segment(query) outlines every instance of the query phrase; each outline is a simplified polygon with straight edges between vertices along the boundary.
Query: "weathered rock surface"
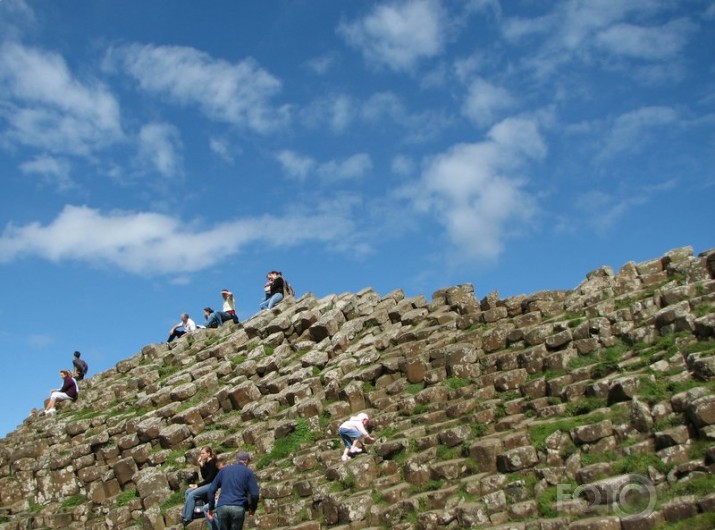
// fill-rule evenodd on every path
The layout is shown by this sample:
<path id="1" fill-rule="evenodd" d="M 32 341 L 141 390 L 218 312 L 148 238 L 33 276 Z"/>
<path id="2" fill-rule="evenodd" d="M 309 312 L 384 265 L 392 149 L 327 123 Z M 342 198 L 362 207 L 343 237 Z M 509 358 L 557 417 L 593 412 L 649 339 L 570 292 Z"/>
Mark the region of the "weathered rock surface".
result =
<path id="1" fill-rule="evenodd" d="M 196 473 L 194 463 L 200 446 L 209 445 L 232 458 L 237 450 L 251 451 L 262 491 L 261 506 L 249 525 L 261 529 L 406 529 L 516 528 L 526 530 L 655 528 L 662 523 L 706 518 L 715 504 L 711 486 L 715 454 L 715 250 L 696 256 L 687 246 L 643 263 L 628 262 L 618 273 L 604 266 L 586 275 L 586 280 L 571 291 L 545 291 L 501 300 L 495 290 L 479 301 L 470 284 L 435 291 L 431 300 L 397 291 L 382 296 L 370 289 L 317 299 L 311 294 L 289 300 L 238 325 L 199 331 L 170 345 L 155 344 L 82 383 L 82 400 L 64 407 L 53 417 L 32 416 L 0 442 L 0 530 L 43 528 L 103 530 L 179 528 L 183 492 Z M 374 419 L 376 442 L 365 453 L 343 463 L 336 428 L 349 416 L 365 410 Z M 659 502 L 636 514 L 621 495 L 655 491 Z"/>

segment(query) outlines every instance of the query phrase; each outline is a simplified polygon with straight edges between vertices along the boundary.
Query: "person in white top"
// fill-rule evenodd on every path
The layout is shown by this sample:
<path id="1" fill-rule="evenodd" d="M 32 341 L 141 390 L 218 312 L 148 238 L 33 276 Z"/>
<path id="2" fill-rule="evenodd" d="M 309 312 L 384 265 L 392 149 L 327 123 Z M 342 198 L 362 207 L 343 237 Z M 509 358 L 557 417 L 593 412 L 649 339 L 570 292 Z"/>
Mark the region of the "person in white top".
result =
<path id="1" fill-rule="evenodd" d="M 197 327 L 194 321 L 191 319 L 187 313 L 181 313 L 181 321 L 171 328 L 169 337 L 167 343 L 172 342 L 175 338 L 179 338 L 185 334 L 195 331 Z"/>
<path id="2" fill-rule="evenodd" d="M 365 441 L 373 442 L 375 439 L 369 434 L 368 429 L 370 426 L 370 421 L 367 413 L 361 413 L 356 416 L 352 417 L 340 425 L 338 432 L 345 447 L 342 457 L 342 461 L 347 461 L 351 455 L 360 454 L 363 450 L 363 445 Z"/>

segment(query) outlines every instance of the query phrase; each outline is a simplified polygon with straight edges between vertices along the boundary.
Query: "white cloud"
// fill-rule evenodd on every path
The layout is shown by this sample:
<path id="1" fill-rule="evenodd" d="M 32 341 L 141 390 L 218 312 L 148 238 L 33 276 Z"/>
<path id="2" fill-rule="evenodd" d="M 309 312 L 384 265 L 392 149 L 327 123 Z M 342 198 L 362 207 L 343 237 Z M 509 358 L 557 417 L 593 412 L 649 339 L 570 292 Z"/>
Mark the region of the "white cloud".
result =
<path id="1" fill-rule="evenodd" d="M 655 132 L 660 131 L 663 127 L 670 126 L 678 122 L 678 113 L 670 107 L 652 106 L 638 109 L 624 114 L 616 118 L 609 134 L 605 141 L 605 145 L 601 153 L 602 157 L 612 156 L 618 153 L 629 151 L 639 151 L 652 137 Z"/>
<path id="2" fill-rule="evenodd" d="M 439 222 L 443 224 L 458 255 L 481 260 L 494 259 L 501 253 L 505 239 L 512 235 L 512 231 L 520 229 L 536 211 L 536 205 L 532 197 L 523 190 L 524 180 L 520 173 L 528 163 L 543 158 L 546 153 L 546 147 L 535 123 L 529 120 L 520 118 L 511 118 L 501 122 L 492 128 L 484 141 L 470 144 L 459 144 L 432 159 L 425 168 L 421 181 L 412 194 L 413 204 L 419 211 L 435 214 Z"/>
<path id="3" fill-rule="evenodd" d="M 77 184 L 70 178 L 70 173 L 71 165 L 69 161 L 63 158 L 54 157 L 46 155 L 40 155 L 29 161 L 25 162 L 20 165 L 20 170 L 26 175 L 36 174 L 41 176 L 61 191 L 68 191 L 76 188 Z"/>
<path id="4" fill-rule="evenodd" d="M 657 0 L 634 0 L 627 2 L 620 0 L 569 0 L 557 4 L 553 11 L 543 16 L 531 19 L 511 18 L 504 21 L 502 31 L 507 41 L 526 43 L 536 51 L 525 56 L 522 64 L 542 78 L 552 75 L 562 66 L 576 61 L 590 64 L 594 61 L 603 61 L 603 50 L 610 52 L 612 58 L 624 60 L 635 58 L 652 61 L 675 60 L 695 27 L 693 23 L 685 19 L 671 21 L 663 25 L 643 26 L 643 22 L 669 9 L 668 3 Z M 537 38 L 543 38 L 539 44 Z"/>
<path id="5" fill-rule="evenodd" d="M 325 75 L 332 67 L 336 63 L 336 58 L 334 53 L 327 53 L 309 60 L 306 64 L 309 69 L 315 73 L 319 75 Z"/>
<path id="6" fill-rule="evenodd" d="M 316 174 L 323 182 L 331 182 L 356 179 L 361 177 L 372 168 L 372 161 L 370 155 L 363 153 L 359 153 L 342 160 L 332 160 L 320 163 L 310 157 L 288 150 L 283 150 L 276 155 L 276 159 L 280 162 L 285 172 L 291 177 L 304 181 L 310 174 Z"/>
<path id="7" fill-rule="evenodd" d="M 689 35 L 695 27 L 693 23 L 684 19 L 670 21 L 662 26 L 650 27 L 644 27 L 623 23 L 614 25 L 600 32 L 596 37 L 596 44 L 609 52 L 619 55 L 648 60 L 670 59 L 678 55 L 684 46 Z"/>
<path id="8" fill-rule="evenodd" d="M 415 164 L 412 159 L 404 155 L 397 155 L 392 159 L 391 164 L 391 168 L 392 172 L 398 175 L 403 176 L 407 176 L 412 174 L 415 168 Z"/>
<path id="9" fill-rule="evenodd" d="M 234 163 L 234 153 L 242 151 L 231 146 L 228 141 L 222 138 L 212 137 L 209 141 L 209 147 L 212 152 L 216 154 L 226 162 L 229 163 Z"/>
<path id="10" fill-rule="evenodd" d="M 97 82 L 82 82 L 73 77 L 62 57 L 57 54 L 6 42 L 0 48 L 0 112 L 10 126 L 4 133 L 11 141 L 53 152 L 87 156 L 97 149 L 121 140 L 123 136 L 121 127 L 119 106 L 112 94 Z"/>
<path id="11" fill-rule="evenodd" d="M 370 156 L 364 153 L 360 153 L 351 156 L 343 160 L 333 160 L 320 165 L 317 171 L 325 181 L 350 180 L 359 178 L 372 169 L 372 161 Z"/>
<path id="12" fill-rule="evenodd" d="M 179 219 L 158 213 L 117 211 L 106 213 L 88 207 L 67 205 L 53 221 L 44 226 L 37 222 L 22 226 L 7 225 L 0 238 L 0 262 L 9 262 L 31 256 L 55 262 L 77 261 L 118 268 L 134 274 L 149 276 L 160 275 L 182 275 L 211 267 L 242 251 L 252 243 L 282 247 L 304 244 L 308 242 L 320 242 L 331 245 L 342 240 L 351 233 L 351 224 L 347 218 L 348 212 L 336 210 L 318 210 L 313 214 L 299 214 L 283 217 L 266 216 L 228 221 L 203 230 L 186 224 Z"/>
<path id="13" fill-rule="evenodd" d="M 171 177 L 181 175 L 183 171 L 183 160 L 181 154 L 182 145 L 178 129 L 172 125 L 164 123 L 151 123 L 142 127 L 139 134 L 139 152 L 140 160 L 149 165 L 160 174 L 165 177 Z"/>
<path id="14" fill-rule="evenodd" d="M 515 101 L 507 89 L 497 86 L 481 78 L 477 78 L 471 84 L 463 107 L 463 111 L 472 122 L 479 126 L 484 126 L 491 125 L 500 112 L 508 109 L 514 105 Z"/>
<path id="15" fill-rule="evenodd" d="M 276 155 L 277 160 L 280 162 L 285 172 L 290 176 L 298 179 L 303 180 L 314 170 L 317 164 L 312 158 L 302 155 L 290 150 L 283 150 Z"/>
<path id="16" fill-rule="evenodd" d="M 196 106 L 210 119 L 253 130 L 260 133 L 267 133 L 285 125 L 289 112 L 288 106 L 276 107 L 270 102 L 281 90 L 281 82 L 250 58 L 234 64 L 214 57 L 193 48 L 177 46 L 159 46 L 134 44 L 111 49 L 107 54 L 105 64 L 108 70 L 116 66 L 137 80 L 141 89 L 154 94 L 167 97 L 178 104 Z"/>
<path id="17" fill-rule="evenodd" d="M 354 22 L 341 24 L 337 32 L 352 46 L 360 50 L 370 65 L 385 66 L 396 71 L 412 71 L 422 59 L 434 57 L 442 51 L 445 42 L 447 25 L 444 12 L 437 0 L 409 0 L 378 5 L 366 17 Z"/>
<path id="18" fill-rule="evenodd" d="M 331 131 L 339 133 L 347 129 L 354 120 L 357 112 L 357 104 L 352 97 L 344 94 L 330 94 L 330 95 L 319 97 L 301 111 L 301 118 L 309 127 L 318 128 L 323 127 L 327 125 Z"/>

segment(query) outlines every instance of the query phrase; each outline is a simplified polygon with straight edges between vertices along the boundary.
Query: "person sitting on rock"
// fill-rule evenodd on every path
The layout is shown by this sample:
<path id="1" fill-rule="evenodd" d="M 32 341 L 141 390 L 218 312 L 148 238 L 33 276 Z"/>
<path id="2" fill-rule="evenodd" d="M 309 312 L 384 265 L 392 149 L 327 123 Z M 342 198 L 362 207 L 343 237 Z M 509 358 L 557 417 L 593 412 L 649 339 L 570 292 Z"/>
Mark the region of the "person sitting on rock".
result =
<path id="1" fill-rule="evenodd" d="M 195 322 L 191 319 L 187 313 L 181 313 L 181 321 L 171 328 L 167 343 L 171 343 L 174 339 L 178 339 L 185 334 L 195 331 L 197 328 Z"/>
<path id="2" fill-rule="evenodd" d="M 216 328 L 221 326 L 225 322 L 231 320 L 238 325 L 239 320 L 235 310 L 235 303 L 233 293 L 226 289 L 224 289 L 220 292 L 224 301 L 223 304 L 222 311 L 214 311 L 207 307 L 204 310 L 205 314 L 208 309 L 206 328 Z"/>
<path id="3" fill-rule="evenodd" d="M 373 442 L 375 439 L 369 434 L 368 429 L 370 426 L 370 421 L 367 413 L 361 413 L 356 416 L 352 417 L 340 425 L 338 432 L 345 447 L 341 460 L 346 462 L 352 455 L 360 454 L 363 450 L 363 445 L 365 441 Z"/>
<path id="4" fill-rule="evenodd" d="M 268 293 L 268 296 L 259 306 L 261 310 L 271 309 L 284 298 L 284 280 L 280 271 L 271 271 L 267 276 L 270 280 L 270 289 Z"/>
<path id="5" fill-rule="evenodd" d="M 182 512 L 182 519 L 184 526 L 188 525 L 194 518 L 194 511 L 197 498 L 208 503 L 208 492 L 212 482 L 218 473 L 217 461 L 216 456 L 213 450 L 210 446 L 205 446 L 200 449 L 199 456 L 197 462 L 202 480 L 199 484 L 190 484 L 185 493 L 185 499 L 184 508 Z"/>
<path id="6" fill-rule="evenodd" d="M 53 389 L 50 394 L 50 398 L 44 412 L 47 415 L 52 414 L 56 412 L 55 405 L 57 401 L 71 400 L 75 402 L 78 397 L 79 393 L 78 385 L 76 381 L 72 376 L 71 370 L 62 369 L 59 373 L 63 380 L 63 385 L 61 389 Z"/>

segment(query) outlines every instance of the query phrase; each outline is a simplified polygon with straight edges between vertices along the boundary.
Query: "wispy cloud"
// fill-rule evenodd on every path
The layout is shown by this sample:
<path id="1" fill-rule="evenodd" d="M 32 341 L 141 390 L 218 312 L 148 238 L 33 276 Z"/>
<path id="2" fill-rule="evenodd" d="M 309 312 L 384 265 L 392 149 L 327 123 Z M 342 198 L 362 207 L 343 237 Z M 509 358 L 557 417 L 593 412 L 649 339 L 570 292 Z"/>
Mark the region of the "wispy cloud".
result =
<path id="1" fill-rule="evenodd" d="M 304 180 L 314 174 L 324 182 L 333 182 L 345 180 L 352 180 L 360 178 L 373 168 L 371 157 L 365 153 L 359 153 L 341 160 L 335 159 L 320 163 L 311 157 L 288 150 L 284 150 L 276 154 L 276 158 L 280 163 L 287 175 L 298 180 Z"/>
<path id="2" fill-rule="evenodd" d="M 493 124 L 499 114 L 513 106 L 516 102 L 507 89 L 497 86 L 482 78 L 477 78 L 471 84 L 464 104 L 463 111 L 470 120 L 477 125 L 481 126 L 485 126 Z"/>
<path id="3" fill-rule="evenodd" d="M 267 133 L 284 126 L 289 118 L 289 107 L 274 105 L 271 100 L 281 92 L 281 82 L 251 58 L 235 63 L 215 58 L 194 48 L 178 46 L 160 46 L 133 44 L 109 49 L 106 56 L 105 67 L 109 70 L 116 68 L 136 79 L 141 89 L 153 94 L 166 97 L 171 101 L 182 105 L 195 106 L 211 120 L 227 123 L 261 133 Z"/>
<path id="4" fill-rule="evenodd" d="M 352 22 L 343 22 L 338 28 L 338 34 L 342 36 L 348 44 L 360 50 L 368 63 L 377 67 L 383 66 L 396 71 L 412 71 L 422 59 L 434 57 L 442 51 L 445 43 L 447 26 L 443 9 L 437 0 L 408 0 L 379 5 L 373 8 L 371 12 L 363 18 Z"/>
<path id="5" fill-rule="evenodd" d="M 676 110 L 669 107 L 659 106 L 651 106 L 634 110 L 621 115 L 614 120 L 612 128 L 605 140 L 605 144 L 600 154 L 601 158 L 614 156 L 619 153 L 641 151 L 644 147 L 654 136 L 658 131 L 662 131 L 664 127 L 669 126 L 677 122 L 679 118 Z"/>
<path id="6" fill-rule="evenodd" d="M 165 123 L 150 123 L 142 127 L 139 133 L 139 157 L 143 164 L 147 165 L 164 177 L 172 177 L 179 176 L 183 173 L 182 144 L 179 131 L 175 126 Z"/>
<path id="7" fill-rule="evenodd" d="M 77 184 L 71 179 L 70 174 L 71 164 L 67 159 L 45 155 L 39 155 L 32 160 L 25 162 L 20 165 L 20 170 L 27 175 L 39 175 L 55 187 L 60 191 L 68 191 L 76 188 Z"/>
<path id="8" fill-rule="evenodd" d="M 45 225 L 36 222 L 21 226 L 7 225 L 0 238 L 0 264 L 28 257 L 40 258 L 55 262 L 79 261 L 101 266 L 115 267 L 137 275 L 179 275 L 198 271 L 215 265 L 243 251 L 253 243 L 283 247 L 315 242 L 333 246 L 349 236 L 353 229 L 347 213 L 332 209 L 318 209 L 312 214 L 295 214 L 284 217 L 264 216 L 228 221 L 206 229 L 188 225 L 180 219 L 159 213 L 115 211 L 105 213 L 85 206 L 66 206 L 54 220 Z"/>
<path id="9" fill-rule="evenodd" d="M 470 144 L 458 144 L 432 159 L 427 165 L 415 191 L 406 191 L 418 211 L 433 214 L 444 227 L 451 242 L 457 250 L 456 254 L 479 260 L 493 260 L 502 252 L 506 239 L 516 230 L 523 228 L 523 223 L 536 213 L 537 207 L 532 197 L 524 191 L 525 179 L 522 174 L 528 162 L 537 161 L 546 155 L 546 147 L 535 122 L 521 118 L 510 118 L 499 123 L 490 129 L 484 141 Z"/>
<path id="10" fill-rule="evenodd" d="M 121 140 L 123 136 L 120 120 L 119 104 L 111 93 L 100 83 L 94 80 L 81 81 L 72 75 L 61 55 L 13 43 L 0 44 L 0 116 L 9 124 L 4 134 L 9 141 L 41 149 L 52 153 L 88 156 L 96 150 Z"/>

